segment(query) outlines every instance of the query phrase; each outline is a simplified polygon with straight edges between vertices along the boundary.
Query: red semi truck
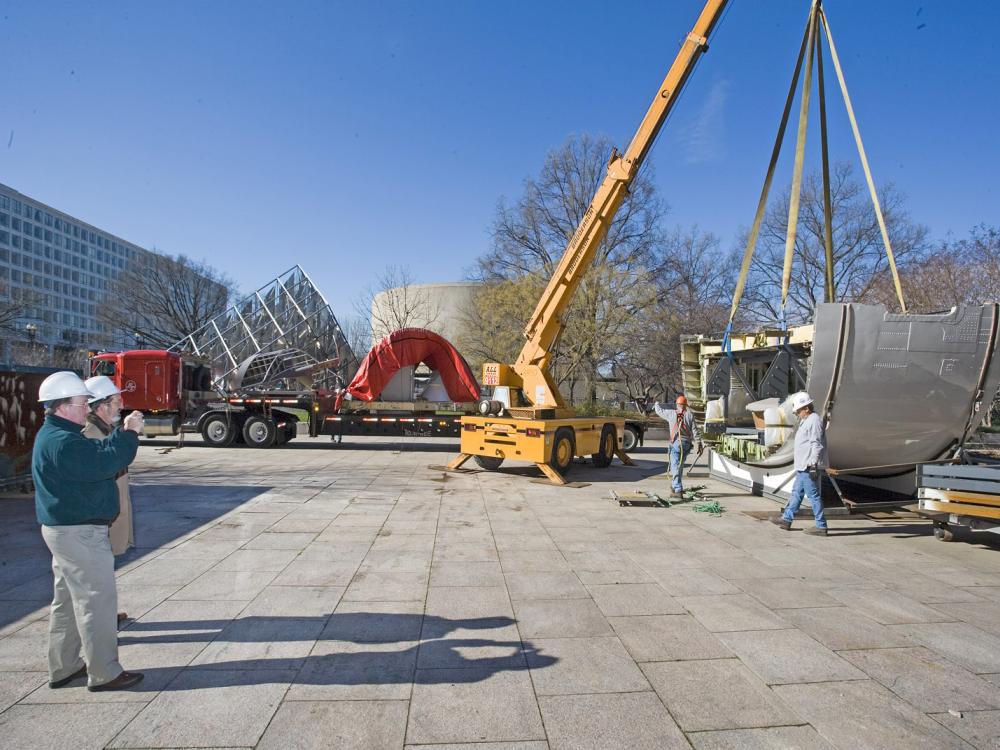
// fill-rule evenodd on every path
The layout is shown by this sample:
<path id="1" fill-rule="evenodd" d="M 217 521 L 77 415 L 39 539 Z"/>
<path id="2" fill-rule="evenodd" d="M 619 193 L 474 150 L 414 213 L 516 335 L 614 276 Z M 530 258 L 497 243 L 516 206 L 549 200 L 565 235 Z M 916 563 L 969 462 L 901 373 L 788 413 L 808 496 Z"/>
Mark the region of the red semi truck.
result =
<path id="1" fill-rule="evenodd" d="M 299 422 L 306 424 L 309 436 L 328 435 L 338 440 L 347 435 L 399 435 L 459 436 L 461 415 L 475 412 L 476 401 L 449 401 L 443 388 L 415 388 L 414 370 L 400 358 L 400 341 L 389 341 L 401 331 L 379 343 L 362 365 L 364 374 L 343 390 L 310 389 L 294 390 L 241 389 L 222 393 L 212 388 L 213 376 L 210 364 L 193 356 L 164 350 L 138 350 L 96 354 L 90 358 L 90 375 L 108 375 L 122 391 L 124 410 L 140 410 L 145 416 L 144 437 L 199 432 L 208 446 L 225 447 L 240 442 L 259 449 L 283 444 L 297 436 Z M 441 339 L 442 347 L 454 351 L 450 344 Z"/>

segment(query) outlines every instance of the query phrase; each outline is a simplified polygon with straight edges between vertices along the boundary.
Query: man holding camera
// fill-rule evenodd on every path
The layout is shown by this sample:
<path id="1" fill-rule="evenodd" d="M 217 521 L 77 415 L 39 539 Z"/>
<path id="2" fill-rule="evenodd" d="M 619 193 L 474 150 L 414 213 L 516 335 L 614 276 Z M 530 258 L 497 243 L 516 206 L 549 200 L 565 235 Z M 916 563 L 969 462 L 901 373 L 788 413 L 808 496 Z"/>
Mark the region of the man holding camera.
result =
<path id="1" fill-rule="evenodd" d="M 90 692 L 131 688 L 143 678 L 142 673 L 126 672 L 118 661 L 117 622 L 117 594 L 114 570 L 114 558 L 109 539 L 109 525 L 119 513 L 119 498 L 114 478 L 136 458 L 143 416 L 137 411 L 128 415 L 121 426 L 103 440 L 89 439 L 82 434 L 90 409 L 88 402 L 93 396 L 79 376 L 71 372 L 58 372 L 46 378 L 39 388 L 39 400 L 45 404 L 45 420 L 35 439 L 32 460 L 32 474 L 35 487 L 36 513 L 44 540 L 51 552 L 54 577 L 54 593 L 50 615 L 48 656 L 50 688 L 60 688 L 86 675 Z"/>

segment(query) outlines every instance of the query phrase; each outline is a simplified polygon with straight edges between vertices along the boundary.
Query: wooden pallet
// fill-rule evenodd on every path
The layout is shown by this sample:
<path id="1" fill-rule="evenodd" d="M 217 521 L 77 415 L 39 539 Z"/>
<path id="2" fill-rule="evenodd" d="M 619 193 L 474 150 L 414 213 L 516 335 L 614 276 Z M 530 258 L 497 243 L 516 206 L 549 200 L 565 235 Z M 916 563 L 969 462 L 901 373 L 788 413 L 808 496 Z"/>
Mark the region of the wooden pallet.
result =
<path id="1" fill-rule="evenodd" d="M 926 464 L 918 467 L 917 478 L 919 505 L 920 511 L 1000 521 L 1000 465 L 968 465 Z"/>

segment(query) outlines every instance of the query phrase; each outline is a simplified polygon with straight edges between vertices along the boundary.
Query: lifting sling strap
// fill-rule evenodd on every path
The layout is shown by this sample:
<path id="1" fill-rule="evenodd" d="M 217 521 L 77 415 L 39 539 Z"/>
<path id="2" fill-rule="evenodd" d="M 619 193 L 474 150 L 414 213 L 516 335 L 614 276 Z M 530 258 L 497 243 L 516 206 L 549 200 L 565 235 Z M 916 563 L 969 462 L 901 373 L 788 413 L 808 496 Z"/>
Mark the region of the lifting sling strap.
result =
<path id="1" fill-rule="evenodd" d="M 830 52 L 850 122 L 881 234 L 901 311 L 907 312 L 898 271 L 881 208 L 840 63 L 825 14 L 818 0 L 813 3 L 803 37 L 760 197 L 743 256 L 722 348 L 727 352 L 734 319 L 744 293 L 762 222 L 766 213 L 767 202 L 804 59 L 808 62 L 804 79 L 792 183 L 782 276 L 781 311 L 782 323 L 789 290 L 797 229 L 811 84 L 812 61 L 815 55 L 818 75 L 823 175 L 825 278 L 825 299 L 829 302 L 835 301 L 834 264 L 832 233 L 832 213 L 825 95 L 820 30 L 822 26 L 829 44 Z"/>

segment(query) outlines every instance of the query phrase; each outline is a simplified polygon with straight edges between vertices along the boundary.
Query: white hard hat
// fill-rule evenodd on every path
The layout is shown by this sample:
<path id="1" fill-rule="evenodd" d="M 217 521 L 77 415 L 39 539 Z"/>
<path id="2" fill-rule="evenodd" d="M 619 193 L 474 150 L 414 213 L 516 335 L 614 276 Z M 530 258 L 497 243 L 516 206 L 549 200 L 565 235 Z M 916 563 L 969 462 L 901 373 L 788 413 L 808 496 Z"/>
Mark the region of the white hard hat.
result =
<path id="1" fill-rule="evenodd" d="M 802 391 L 792 395 L 792 407 L 793 411 L 797 411 L 802 408 L 813 403 L 813 400 L 807 392 Z"/>
<path id="2" fill-rule="evenodd" d="M 47 402 L 84 395 L 88 397 L 92 395 L 84 382 L 76 373 L 68 371 L 63 371 L 52 374 L 43 380 L 39 388 L 38 401 Z"/>
<path id="3" fill-rule="evenodd" d="M 85 382 L 85 386 L 94 396 L 88 400 L 91 405 L 121 392 L 120 390 L 110 378 L 102 375 L 89 378 Z"/>

